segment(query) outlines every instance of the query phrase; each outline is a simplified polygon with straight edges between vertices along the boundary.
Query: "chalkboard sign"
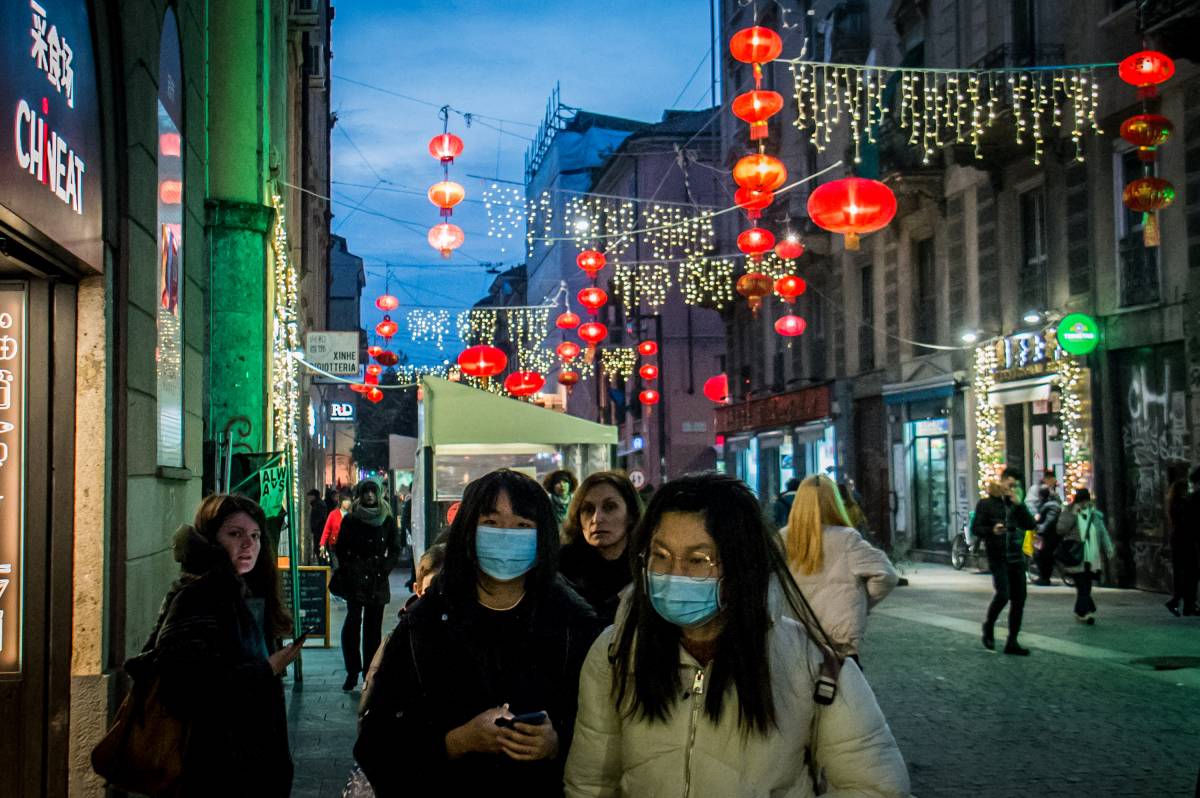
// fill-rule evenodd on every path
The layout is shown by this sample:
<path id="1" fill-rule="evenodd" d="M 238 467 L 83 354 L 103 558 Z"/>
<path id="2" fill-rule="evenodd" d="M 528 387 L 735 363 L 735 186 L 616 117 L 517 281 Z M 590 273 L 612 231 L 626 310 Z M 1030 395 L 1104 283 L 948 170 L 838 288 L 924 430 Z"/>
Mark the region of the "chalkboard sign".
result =
<path id="1" fill-rule="evenodd" d="M 312 630 L 307 641 L 314 641 L 323 637 L 326 649 L 330 646 L 330 614 L 328 585 L 331 569 L 325 566 L 302 566 L 298 568 L 300 583 L 300 598 L 299 627 L 301 631 Z M 280 586 L 285 607 L 292 613 L 291 572 L 287 569 L 279 569 Z"/>

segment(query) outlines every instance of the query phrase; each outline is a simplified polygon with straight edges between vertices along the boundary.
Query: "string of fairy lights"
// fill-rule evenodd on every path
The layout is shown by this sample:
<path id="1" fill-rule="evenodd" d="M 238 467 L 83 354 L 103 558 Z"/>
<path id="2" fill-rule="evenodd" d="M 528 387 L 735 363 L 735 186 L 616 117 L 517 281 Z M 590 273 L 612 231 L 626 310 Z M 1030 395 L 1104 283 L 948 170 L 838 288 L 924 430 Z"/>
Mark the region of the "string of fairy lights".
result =
<path id="1" fill-rule="evenodd" d="M 273 251 L 273 290 L 274 294 L 272 340 L 272 390 L 271 395 L 274 447 L 285 451 L 289 463 L 298 463 L 300 437 L 300 385 L 298 365 L 293 356 L 301 347 L 299 323 L 299 279 L 296 268 L 288 256 L 289 248 L 285 209 L 282 198 L 273 192 L 271 200 L 275 219 L 272 233 Z M 289 489 L 293 507 L 299 507 L 299 470 L 293 466 L 290 470 L 291 482 Z"/>

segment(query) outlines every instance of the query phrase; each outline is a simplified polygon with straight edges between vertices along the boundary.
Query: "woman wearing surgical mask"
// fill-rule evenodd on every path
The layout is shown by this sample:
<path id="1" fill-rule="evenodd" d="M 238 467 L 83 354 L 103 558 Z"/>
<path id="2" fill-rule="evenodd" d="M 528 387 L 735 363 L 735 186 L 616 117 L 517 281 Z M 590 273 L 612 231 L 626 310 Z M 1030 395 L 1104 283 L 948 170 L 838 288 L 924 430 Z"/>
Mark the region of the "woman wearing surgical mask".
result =
<path id="1" fill-rule="evenodd" d="M 705 472 L 669 482 L 655 494 L 631 542 L 637 570 L 631 593 L 623 598 L 616 624 L 602 633 L 590 650 L 581 676 L 578 719 L 565 775 L 567 796 L 659 796 L 815 795 L 814 774 L 823 774 L 830 794 L 865 796 L 906 796 L 910 788 L 906 768 L 876 701 L 856 665 L 848 661 L 839 671 L 836 658 L 813 643 L 824 637 L 790 577 L 776 533 L 767 527 L 756 498 L 742 482 L 724 475 Z"/>
<path id="2" fill-rule="evenodd" d="M 424 790 L 451 795 L 521 794 L 531 796 L 561 796 L 563 766 L 574 728 L 580 667 L 600 627 L 593 612 L 557 573 L 558 526 L 549 497 L 537 482 L 517 472 L 499 469 L 469 484 L 446 540 L 446 557 L 440 576 L 402 618 L 386 647 L 367 702 L 361 709 L 360 734 L 353 753 L 379 797 Z"/>

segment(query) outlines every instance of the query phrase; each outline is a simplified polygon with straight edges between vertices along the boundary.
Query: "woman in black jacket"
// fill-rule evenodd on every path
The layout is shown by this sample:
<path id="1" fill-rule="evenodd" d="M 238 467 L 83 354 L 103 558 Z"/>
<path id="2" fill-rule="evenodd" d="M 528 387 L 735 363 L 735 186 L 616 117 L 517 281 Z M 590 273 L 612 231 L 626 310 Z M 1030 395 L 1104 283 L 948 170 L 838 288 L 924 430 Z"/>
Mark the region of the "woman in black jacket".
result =
<path id="1" fill-rule="evenodd" d="M 449 533 L 444 568 L 421 599 L 404 615 L 388 642 L 361 715 L 355 757 L 380 798 L 406 794 L 561 796 L 563 767 L 574 726 L 581 663 L 600 628 L 592 611 L 557 573 L 558 528 L 549 497 L 535 481 L 515 471 L 498 470 L 469 484 Z M 528 722 L 513 722 L 513 718 L 528 715 Z"/>
<path id="2" fill-rule="evenodd" d="M 280 675 L 299 652 L 299 646 L 276 647 L 277 638 L 291 635 L 291 622 L 280 600 L 274 553 L 262 532 L 267 522 L 259 505 L 245 497 L 218 494 L 207 497 L 198 508 L 193 525 L 181 527 L 174 538 L 174 554 L 183 572 L 164 600 L 160 621 L 146 648 L 147 653 L 126 665 L 135 680 L 151 667 L 159 670 L 164 706 L 191 725 L 181 781 L 172 796 L 289 796 L 293 771 L 288 745 L 284 696 Z"/>
<path id="3" fill-rule="evenodd" d="M 395 518 L 376 481 L 365 480 L 356 485 L 354 505 L 343 519 L 335 546 L 338 566 L 329 590 L 347 601 L 347 614 L 341 631 L 341 644 L 347 675 L 342 690 L 352 690 L 372 660 L 380 644 L 384 609 L 391 599 L 389 575 L 399 562 L 402 547 Z"/>
<path id="4" fill-rule="evenodd" d="M 628 543 L 642 515 L 642 504 L 634 486 L 622 471 L 600 471 L 586 477 L 573 497 L 563 528 L 563 536 L 567 541 L 561 551 L 560 572 L 592 607 L 606 626 L 614 621 L 620 593 L 632 580 L 633 569 L 628 556 Z"/>

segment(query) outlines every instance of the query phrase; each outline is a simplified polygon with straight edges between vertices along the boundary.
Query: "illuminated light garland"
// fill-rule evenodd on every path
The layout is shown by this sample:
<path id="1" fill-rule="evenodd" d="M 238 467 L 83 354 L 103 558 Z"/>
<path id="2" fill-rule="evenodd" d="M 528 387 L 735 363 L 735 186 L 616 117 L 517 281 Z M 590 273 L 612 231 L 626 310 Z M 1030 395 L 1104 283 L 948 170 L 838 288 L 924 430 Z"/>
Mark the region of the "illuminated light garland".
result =
<path id="1" fill-rule="evenodd" d="M 703 256 L 713 252 L 715 235 L 712 213 L 705 210 L 697 216 L 689 215 L 690 209 L 677 206 L 664 206 L 655 204 L 646 213 L 646 224 L 649 229 L 642 235 L 654 258 L 662 260 Z"/>
<path id="2" fill-rule="evenodd" d="M 525 206 L 527 255 L 532 257 L 534 249 L 534 243 L 538 240 L 537 231 L 540 226 L 542 234 L 540 238 L 544 247 L 552 246 L 554 207 L 551 193 L 544 190 L 538 198 L 528 198 Z"/>
<path id="3" fill-rule="evenodd" d="M 732 259 L 721 259 L 699 258 L 684 262 L 680 267 L 678 278 L 679 286 L 685 302 L 692 305 L 714 305 L 718 311 L 734 300 L 733 282 L 737 266 Z"/>
<path id="4" fill-rule="evenodd" d="M 514 348 L 514 369 L 525 371 L 537 371 L 544 374 L 550 371 L 555 360 L 554 354 L 545 344 L 550 324 L 551 306 L 528 306 L 504 308 L 472 308 L 459 313 L 456 320 L 457 331 L 464 344 L 495 342 L 502 328 L 505 338 Z"/>
<path id="5" fill-rule="evenodd" d="M 634 239 L 628 234 L 636 228 L 638 216 L 636 203 L 629 201 L 617 201 L 604 197 L 577 195 L 566 200 L 563 218 L 563 235 L 569 237 L 581 249 L 600 249 L 609 258 L 619 258 L 631 245 Z"/>
<path id="6" fill-rule="evenodd" d="M 862 140 L 876 144 L 876 128 L 888 118 L 900 129 L 908 132 L 907 143 L 921 148 L 923 164 L 929 164 L 934 153 L 948 144 L 972 144 L 976 159 L 982 158 L 981 138 L 994 124 L 1002 107 L 1012 107 L 1017 145 L 1032 140 L 1034 164 L 1040 164 L 1045 138 L 1056 130 L 1069 129 L 1076 160 L 1083 161 L 1083 137 L 1089 130 L 1098 135 L 1103 133 L 1097 120 L 1100 88 L 1094 70 L 1111 64 L 1015 69 L 967 70 L 915 68 L 887 68 L 797 60 L 790 62 L 797 112 L 795 127 L 810 131 L 809 142 L 820 152 L 833 141 L 834 130 L 847 125 L 854 150 L 854 162 L 859 164 Z M 894 110 L 884 101 L 888 83 L 896 80 L 900 104 Z"/>
<path id="7" fill-rule="evenodd" d="M 507 241 L 512 239 L 525 226 L 526 220 L 524 209 L 524 194 L 520 187 L 512 186 L 503 186 L 493 182 L 481 193 L 488 221 L 487 236 Z M 507 252 L 507 245 L 501 244 L 501 252 Z"/>
<path id="8" fill-rule="evenodd" d="M 1064 357 L 1059 361 L 1056 381 L 1060 387 L 1062 408 L 1060 414 L 1065 464 L 1064 485 L 1068 496 L 1077 490 L 1091 487 L 1092 461 L 1088 445 L 1088 425 L 1085 413 L 1090 391 L 1084 374 L 1085 370 L 1076 358 Z"/>
<path id="9" fill-rule="evenodd" d="M 633 314 L 643 301 L 655 315 L 665 302 L 672 283 L 671 269 L 668 265 L 660 263 L 639 263 L 632 265 L 617 262 L 614 267 L 614 273 L 610 283 L 613 291 L 619 298 L 627 314 Z"/>
<path id="10" fill-rule="evenodd" d="M 292 465 L 290 489 L 293 507 L 299 508 L 300 379 L 298 365 L 292 354 L 301 350 L 301 338 L 298 319 L 299 299 L 299 282 L 297 272 L 288 256 L 289 247 L 285 216 L 285 207 L 281 197 L 273 194 L 271 200 L 275 213 L 273 236 L 273 285 L 272 386 L 271 397 L 273 420 L 272 434 L 274 449 L 285 449 Z M 292 533 L 294 541 L 298 541 L 298 527 L 293 523 Z"/>
<path id="11" fill-rule="evenodd" d="M 994 375 L 999 365 L 998 345 L 995 341 L 978 346 L 975 351 L 973 388 L 976 408 L 975 417 L 976 434 L 975 438 L 978 466 L 978 490 L 981 497 L 986 496 L 989 485 L 998 480 L 1004 466 L 1004 457 L 1000 437 L 1000 409 L 990 404 L 990 393 L 995 385 Z"/>
<path id="12" fill-rule="evenodd" d="M 446 310 L 413 309 L 407 312 L 405 319 L 410 339 L 415 343 L 434 343 L 439 351 L 444 351 L 444 337 L 450 333 L 450 313 Z"/>
<path id="13" fill-rule="evenodd" d="M 615 383 L 621 384 L 637 371 L 638 354 L 636 349 L 631 347 L 614 347 L 600 349 L 601 361 L 601 367 L 605 374 Z"/>

